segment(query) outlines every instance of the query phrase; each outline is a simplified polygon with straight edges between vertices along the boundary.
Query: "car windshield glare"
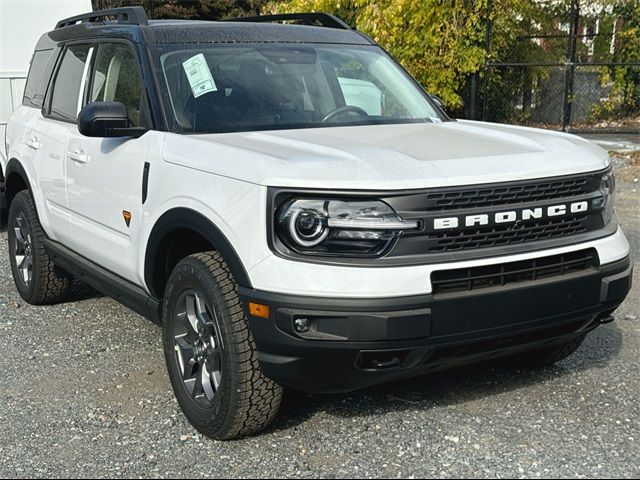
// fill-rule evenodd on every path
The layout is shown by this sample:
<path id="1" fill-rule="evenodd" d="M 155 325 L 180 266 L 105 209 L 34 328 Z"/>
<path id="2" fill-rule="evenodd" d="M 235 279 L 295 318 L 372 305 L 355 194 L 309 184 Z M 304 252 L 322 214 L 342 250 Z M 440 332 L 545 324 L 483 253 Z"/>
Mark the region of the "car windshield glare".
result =
<path id="1" fill-rule="evenodd" d="M 156 46 L 155 58 L 166 103 L 174 118 L 173 131 L 180 133 L 213 133 L 340 126 L 436 122 L 444 120 L 428 96 L 410 76 L 379 47 L 372 46 L 255 44 L 237 46 L 221 45 L 183 45 Z"/>

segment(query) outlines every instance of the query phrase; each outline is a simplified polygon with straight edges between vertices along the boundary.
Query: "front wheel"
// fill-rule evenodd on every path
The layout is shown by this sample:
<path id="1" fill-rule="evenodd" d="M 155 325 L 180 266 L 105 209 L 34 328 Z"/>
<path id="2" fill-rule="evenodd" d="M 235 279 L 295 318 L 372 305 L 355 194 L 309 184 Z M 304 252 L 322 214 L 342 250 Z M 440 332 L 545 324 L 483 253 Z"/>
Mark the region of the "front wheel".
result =
<path id="1" fill-rule="evenodd" d="M 277 414 L 282 398 L 282 387 L 265 377 L 260 370 L 255 344 L 230 270 L 217 251 L 190 256 L 177 265 L 169 280 L 165 297 L 164 314 L 164 350 L 170 378 L 177 399 L 186 417 L 197 430 L 214 439 L 227 440 L 250 435 L 267 427 Z"/>

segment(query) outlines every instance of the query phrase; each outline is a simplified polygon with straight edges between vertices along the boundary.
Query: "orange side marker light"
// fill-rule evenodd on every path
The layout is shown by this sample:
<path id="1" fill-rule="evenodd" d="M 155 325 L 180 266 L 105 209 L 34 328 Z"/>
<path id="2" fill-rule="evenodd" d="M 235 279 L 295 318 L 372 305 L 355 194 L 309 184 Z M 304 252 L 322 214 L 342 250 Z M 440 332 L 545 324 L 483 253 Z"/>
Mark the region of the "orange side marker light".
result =
<path id="1" fill-rule="evenodd" d="M 264 318 L 266 319 L 270 318 L 270 307 L 266 305 L 259 304 L 254 302 L 249 302 L 249 311 L 252 316 L 260 318 Z"/>

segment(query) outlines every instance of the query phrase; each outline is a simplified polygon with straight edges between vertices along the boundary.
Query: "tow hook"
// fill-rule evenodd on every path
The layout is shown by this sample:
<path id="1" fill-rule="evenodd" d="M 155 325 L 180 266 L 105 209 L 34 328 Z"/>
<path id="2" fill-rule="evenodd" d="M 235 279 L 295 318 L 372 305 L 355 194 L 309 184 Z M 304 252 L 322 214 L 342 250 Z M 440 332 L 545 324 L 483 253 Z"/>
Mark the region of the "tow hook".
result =
<path id="1" fill-rule="evenodd" d="M 609 316 L 605 316 L 600 319 L 600 324 L 603 325 L 609 324 L 615 321 L 615 318 L 611 315 L 607 315 Z"/>

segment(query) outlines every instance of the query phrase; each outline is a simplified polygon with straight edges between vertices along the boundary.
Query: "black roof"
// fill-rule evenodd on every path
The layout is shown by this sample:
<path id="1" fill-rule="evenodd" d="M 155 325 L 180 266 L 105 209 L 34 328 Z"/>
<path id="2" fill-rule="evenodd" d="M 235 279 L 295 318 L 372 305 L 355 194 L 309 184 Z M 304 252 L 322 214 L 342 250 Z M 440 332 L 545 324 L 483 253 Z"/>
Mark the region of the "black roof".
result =
<path id="1" fill-rule="evenodd" d="M 146 20 L 143 9 L 114 9 L 107 13 L 130 13 L 117 20 L 107 20 L 103 12 L 95 12 L 60 21 L 56 29 L 44 35 L 38 44 L 37 50 L 51 48 L 59 42 L 87 38 L 106 37 L 127 39 L 134 42 L 147 44 L 212 43 L 222 44 L 237 43 L 286 43 L 372 45 L 373 41 L 364 35 L 348 27 L 335 17 L 325 14 L 303 14 L 290 16 L 295 19 L 302 19 L 305 25 L 265 23 L 274 19 L 281 19 L 288 16 L 257 17 L 232 21 Z M 311 24 L 310 19 L 316 21 Z M 314 26 L 318 24 L 326 26 Z"/>
<path id="2" fill-rule="evenodd" d="M 171 43 L 320 43 L 370 45 L 371 41 L 356 31 L 313 26 L 234 22 L 155 21 L 151 21 L 150 26 L 154 34 L 155 42 L 160 44 Z"/>

